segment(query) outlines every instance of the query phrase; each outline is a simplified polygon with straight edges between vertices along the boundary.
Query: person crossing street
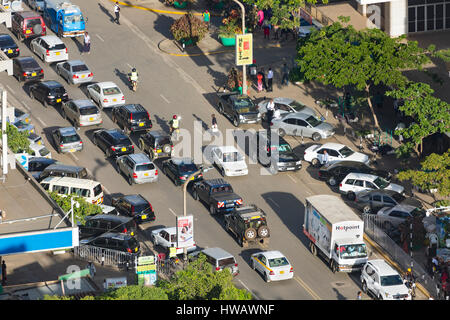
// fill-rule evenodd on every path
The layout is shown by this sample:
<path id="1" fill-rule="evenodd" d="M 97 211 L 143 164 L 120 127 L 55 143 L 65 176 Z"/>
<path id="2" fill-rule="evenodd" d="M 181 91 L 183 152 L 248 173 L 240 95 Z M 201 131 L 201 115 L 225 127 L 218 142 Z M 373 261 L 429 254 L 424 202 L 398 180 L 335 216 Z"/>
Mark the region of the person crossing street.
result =
<path id="1" fill-rule="evenodd" d="M 114 22 L 115 22 L 120 25 L 119 18 L 120 20 L 120 9 L 119 2 L 116 2 L 114 8 L 115 17 Z"/>

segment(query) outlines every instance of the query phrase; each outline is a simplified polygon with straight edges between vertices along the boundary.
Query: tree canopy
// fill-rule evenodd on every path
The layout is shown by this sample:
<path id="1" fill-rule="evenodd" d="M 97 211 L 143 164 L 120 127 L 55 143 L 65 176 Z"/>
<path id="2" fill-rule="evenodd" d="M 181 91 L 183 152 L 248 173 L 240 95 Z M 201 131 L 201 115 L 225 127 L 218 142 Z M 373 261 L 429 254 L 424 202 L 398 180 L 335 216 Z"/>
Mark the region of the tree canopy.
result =
<path id="1" fill-rule="evenodd" d="M 405 41 L 403 36 L 396 38 L 391 38 L 381 30 L 375 28 L 358 31 L 351 25 L 344 27 L 340 22 L 336 22 L 331 25 L 314 32 L 308 37 L 300 42 L 298 46 L 297 62 L 307 80 L 316 80 L 326 85 L 330 84 L 338 88 L 346 86 L 353 86 L 358 90 L 365 92 L 368 105 L 373 116 L 375 126 L 379 129 L 378 121 L 371 102 L 371 87 L 380 84 L 388 86 L 402 86 L 407 82 L 407 78 L 402 74 L 403 70 L 410 68 L 419 68 L 429 60 L 425 50 L 419 47 L 416 41 Z"/>
<path id="2" fill-rule="evenodd" d="M 71 208 L 71 199 L 73 199 L 79 203 L 79 207 L 74 206 L 74 223 L 76 224 L 77 222 L 83 225 L 87 216 L 92 215 L 99 214 L 103 212 L 100 206 L 87 202 L 84 198 L 70 195 L 64 197 L 59 195 L 55 192 L 51 192 L 50 195 L 53 200 L 61 207 L 64 212 L 68 212 Z"/>
<path id="3" fill-rule="evenodd" d="M 29 132 L 27 131 L 20 132 L 15 126 L 9 123 L 7 123 L 6 132 L 8 139 L 8 147 L 10 148 L 11 152 L 16 153 L 24 152 L 31 153 L 31 149 L 29 148 L 30 144 L 30 142 L 28 139 Z M 0 130 L 0 138 L 2 134 Z"/>
<path id="4" fill-rule="evenodd" d="M 403 144 L 403 153 L 415 150 L 420 154 L 422 153 L 423 139 L 437 132 L 444 133 L 450 131 L 450 104 L 433 96 L 434 91 L 428 84 L 417 82 L 411 82 L 399 89 L 387 92 L 386 95 L 390 96 L 397 99 L 402 99 L 405 103 L 398 108 L 406 115 L 410 117 L 414 120 L 410 125 L 403 129 L 396 130 L 396 134 L 401 134 L 405 139 L 410 139 Z M 420 144 L 420 150 L 417 149 Z"/>

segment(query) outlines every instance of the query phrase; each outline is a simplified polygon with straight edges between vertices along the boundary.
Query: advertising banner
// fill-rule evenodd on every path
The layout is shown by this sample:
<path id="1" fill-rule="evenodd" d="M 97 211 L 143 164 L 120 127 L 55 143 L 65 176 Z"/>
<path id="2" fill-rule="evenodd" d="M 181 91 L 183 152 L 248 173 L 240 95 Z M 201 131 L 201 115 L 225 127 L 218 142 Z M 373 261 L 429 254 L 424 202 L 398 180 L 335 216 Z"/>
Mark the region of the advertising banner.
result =
<path id="1" fill-rule="evenodd" d="M 239 66 L 245 65 L 249 65 L 253 63 L 253 43 L 252 34 L 250 33 L 248 34 L 236 34 L 236 65 Z"/>
<path id="2" fill-rule="evenodd" d="M 179 248 L 190 247 L 194 245 L 193 228 L 193 216 L 185 216 L 181 217 L 177 217 L 176 221 L 177 229 L 177 247 Z"/>

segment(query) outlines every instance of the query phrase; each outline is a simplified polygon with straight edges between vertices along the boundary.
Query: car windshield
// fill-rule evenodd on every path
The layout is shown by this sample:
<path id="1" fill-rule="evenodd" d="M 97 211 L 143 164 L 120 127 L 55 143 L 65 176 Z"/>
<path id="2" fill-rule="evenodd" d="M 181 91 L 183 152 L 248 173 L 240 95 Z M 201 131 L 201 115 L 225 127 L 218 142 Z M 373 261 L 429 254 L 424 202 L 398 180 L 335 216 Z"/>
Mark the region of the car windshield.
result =
<path id="1" fill-rule="evenodd" d="M 311 126 L 316 127 L 322 123 L 322 121 L 318 120 L 316 117 L 312 116 L 311 116 L 306 119 L 306 123 L 307 121 Z"/>
<path id="2" fill-rule="evenodd" d="M 95 197 L 99 195 L 103 192 L 101 184 L 97 184 L 94 188 L 94 195 Z"/>
<path id="3" fill-rule="evenodd" d="M 367 257 L 367 249 L 365 244 L 355 244 L 353 245 L 342 245 L 338 248 L 340 248 L 340 255 L 342 259 L 347 259 L 362 258 Z"/>
<path id="4" fill-rule="evenodd" d="M 157 145 L 161 146 L 166 145 L 166 144 L 171 145 L 172 143 L 169 137 L 160 137 L 162 138 L 158 138 L 156 142 L 157 144 Z"/>
<path id="5" fill-rule="evenodd" d="M 118 146 L 119 145 L 130 145 L 132 144 L 129 138 L 125 137 L 121 138 L 117 141 Z"/>
<path id="6" fill-rule="evenodd" d="M 281 145 L 277 145 L 279 146 L 274 145 L 270 148 L 272 152 L 278 152 L 283 153 L 292 152 L 292 149 L 289 144 L 283 144 Z"/>
<path id="7" fill-rule="evenodd" d="M 218 260 L 218 265 L 221 267 L 234 264 L 236 263 L 234 257 L 231 257 L 227 258 Z"/>
<path id="8" fill-rule="evenodd" d="M 290 103 L 290 106 L 295 109 L 296 112 L 299 112 L 305 109 L 307 107 L 299 102 L 295 101 L 294 101 Z"/>
<path id="9" fill-rule="evenodd" d="M 248 98 L 245 98 L 241 99 L 237 99 L 234 101 L 234 105 L 238 113 L 245 113 L 250 111 L 254 106 L 252 101 Z"/>
<path id="10" fill-rule="evenodd" d="M 28 124 L 27 124 L 21 120 L 17 121 L 14 123 L 14 127 L 15 126 L 19 129 L 21 129 L 25 127 L 26 126 L 28 126 Z"/>
<path id="11" fill-rule="evenodd" d="M 58 43 L 60 44 L 56 44 L 53 46 L 49 48 L 52 50 L 62 50 L 66 49 L 66 46 L 62 43 Z"/>
<path id="12" fill-rule="evenodd" d="M 88 106 L 90 107 L 86 107 L 80 108 L 80 114 L 83 115 L 91 115 L 98 114 L 99 112 L 98 108 L 94 106 Z"/>
<path id="13" fill-rule="evenodd" d="M 398 203 L 399 203 L 405 200 L 406 199 L 405 196 L 401 195 L 403 194 L 397 193 L 395 193 L 391 195 L 394 200 Z"/>
<path id="14" fill-rule="evenodd" d="M 65 24 L 74 23 L 83 21 L 83 19 L 82 15 L 68 15 L 70 16 L 65 16 L 64 21 Z"/>
<path id="15" fill-rule="evenodd" d="M 45 156 L 49 154 L 51 152 L 45 147 L 41 148 L 39 151 L 40 155 L 45 157 Z"/>
<path id="16" fill-rule="evenodd" d="M 231 192 L 233 191 L 231 187 L 232 186 L 223 186 L 219 187 L 213 188 L 211 192 L 213 193 L 226 192 Z"/>
<path id="17" fill-rule="evenodd" d="M 237 152 L 228 152 L 223 154 L 223 162 L 233 162 L 242 161 L 243 159 L 242 155 Z"/>
<path id="18" fill-rule="evenodd" d="M 32 28 L 36 25 L 40 25 L 41 24 L 41 20 L 38 18 L 34 18 L 36 19 L 27 19 L 26 22 L 26 28 Z"/>
<path id="19" fill-rule="evenodd" d="M 64 94 L 66 92 L 64 88 L 65 87 L 54 87 L 50 89 L 50 93 L 51 95 L 60 94 Z"/>
<path id="20" fill-rule="evenodd" d="M 380 279 L 381 286 L 393 286 L 402 285 L 403 283 L 403 282 L 402 278 L 398 275 L 391 275 L 387 276 L 381 276 Z"/>
<path id="21" fill-rule="evenodd" d="M 349 148 L 346 146 L 343 147 L 343 148 L 339 150 L 340 154 L 345 158 L 346 158 L 352 155 L 353 153 L 354 155 L 354 151 L 353 151 Z"/>
<path id="22" fill-rule="evenodd" d="M 15 44 L 12 38 L 8 36 L 0 36 L 0 46 L 14 46 Z"/>
<path id="23" fill-rule="evenodd" d="M 149 171 L 155 169 L 155 168 L 154 164 L 150 163 L 146 164 L 138 165 L 137 164 L 136 169 L 137 172 L 142 171 Z"/>
<path id="24" fill-rule="evenodd" d="M 103 89 L 103 93 L 105 96 L 110 95 L 121 94 L 120 89 L 117 87 L 111 87 L 109 88 L 105 88 Z"/>
<path id="25" fill-rule="evenodd" d="M 179 171 L 182 172 L 190 172 L 197 171 L 197 168 L 195 164 L 181 164 L 179 168 Z"/>
<path id="26" fill-rule="evenodd" d="M 27 69 L 35 68 L 39 68 L 39 66 L 36 61 L 35 61 L 31 59 L 26 59 L 28 60 L 21 61 L 22 68 Z"/>
<path id="27" fill-rule="evenodd" d="M 62 136 L 62 142 L 65 143 L 69 143 L 76 142 L 80 141 L 80 137 L 76 134 L 74 134 L 72 135 Z"/>
<path id="28" fill-rule="evenodd" d="M 278 257 L 280 258 L 269 259 L 269 267 L 280 267 L 289 265 L 289 263 L 285 257 Z"/>
<path id="29" fill-rule="evenodd" d="M 84 179 L 88 178 L 88 174 L 86 168 L 84 168 L 79 172 L 78 176 L 79 178 Z"/>
<path id="30" fill-rule="evenodd" d="M 380 177 L 378 177 L 373 181 L 378 188 L 382 189 L 386 188 L 389 184 L 389 182 L 384 179 Z"/>
<path id="31" fill-rule="evenodd" d="M 82 64 L 80 65 L 76 65 L 72 66 L 72 71 L 75 72 L 80 72 L 89 71 L 89 70 L 86 65 Z"/>
<path id="32" fill-rule="evenodd" d="M 147 112 L 136 112 L 132 113 L 132 122 L 146 120 L 150 119 L 149 118 L 149 116 Z"/>

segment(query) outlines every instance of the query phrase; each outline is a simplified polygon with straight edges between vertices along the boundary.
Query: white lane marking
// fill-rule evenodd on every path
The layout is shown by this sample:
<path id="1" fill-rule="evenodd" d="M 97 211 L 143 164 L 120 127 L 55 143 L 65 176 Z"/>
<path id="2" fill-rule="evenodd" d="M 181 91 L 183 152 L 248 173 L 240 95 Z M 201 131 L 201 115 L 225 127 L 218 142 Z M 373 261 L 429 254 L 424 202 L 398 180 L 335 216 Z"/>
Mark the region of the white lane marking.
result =
<path id="1" fill-rule="evenodd" d="M 270 198 L 266 198 L 269 200 L 274 203 L 277 207 L 281 207 L 272 199 Z"/>
<path id="2" fill-rule="evenodd" d="M 286 175 L 295 183 L 297 183 L 297 180 L 289 174 Z"/>
<path id="3" fill-rule="evenodd" d="M 127 65 L 130 69 L 134 68 L 128 63 L 127 64 Z"/>
<path id="4" fill-rule="evenodd" d="M 170 208 L 168 208 L 171 213 L 176 217 L 177 216 L 175 212 Z"/>
<path id="5" fill-rule="evenodd" d="M 238 283 L 239 281 L 243 287 L 254 296 L 257 300 L 261 300 L 258 296 L 251 291 L 240 279 L 238 279 Z"/>
<path id="6" fill-rule="evenodd" d="M 8 91 L 12 91 L 10 92 L 15 93 L 15 91 L 8 85 L 5 86 L 10 90 Z"/>
<path id="7" fill-rule="evenodd" d="M 105 41 L 100 35 L 96 34 L 95 34 L 97 38 L 99 38 L 102 42 L 106 42 Z"/>
<path id="8" fill-rule="evenodd" d="M 31 110 L 25 102 L 22 102 L 22 104 L 27 111 L 31 111 Z"/>
<path id="9" fill-rule="evenodd" d="M 45 122 L 38 117 L 36 117 L 39 122 L 45 127 L 47 126 Z"/>
<path id="10" fill-rule="evenodd" d="M 103 190 L 106 191 L 107 194 L 111 194 L 108 189 L 104 186 L 103 185 Z"/>
<path id="11" fill-rule="evenodd" d="M 74 153 L 69 153 L 69 155 L 73 157 L 76 161 L 79 161 L 78 157 L 73 154 Z"/>
<path id="12" fill-rule="evenodd" d="M 168 99 L 161 94 L 160 93 L 161 98 L 167 103 L 169 104 L 170 102 Z"/>

